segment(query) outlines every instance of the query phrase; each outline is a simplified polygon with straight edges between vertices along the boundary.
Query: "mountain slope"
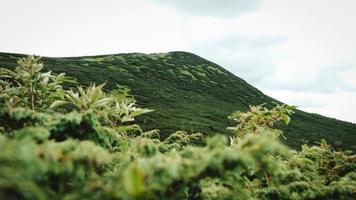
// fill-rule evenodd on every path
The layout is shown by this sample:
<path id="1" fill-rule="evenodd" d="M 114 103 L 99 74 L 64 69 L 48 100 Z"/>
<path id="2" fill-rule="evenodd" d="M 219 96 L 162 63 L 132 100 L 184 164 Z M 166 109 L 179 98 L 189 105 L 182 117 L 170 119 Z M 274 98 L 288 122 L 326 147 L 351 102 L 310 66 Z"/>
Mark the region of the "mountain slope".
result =
<path id="1" fill-rule="evenodd" d="M 159 128 L 165 136 L 177 130 L 186 130 L 190 132 L 200 131 L 206 134 L 227 133 L 226 127 L 234 124 L 226 117 L 236 110 L 247 110 L 248 105 L 255 105 L 267 102 L 277 101 L 267 96 L 241 79 L 219 66 L 194 54 L 183 52 L 171 52 L 156 54 L 143 54 L 137 53 L 95 56 L 85 57 L 51 58 L 47 57 L 43 58 L 46 69 L 56 72 L 64 72 L 68 75 L 77 78 L 81 84 L 87 85 L 93 82 L 100 83 L 107 82 L 106 89 L 111 89 L 115 87 L 116 83 L 128 86 L 141 106 L 153 109 L 156 111 L 140 119 L 143 128 L 148 129 Z M 293 147 L 299 147 L 302 142 L 314 143 L 324 138 L 330 143 L 339 147 L 356 150 L 356 125 L 338 120 L 304 112 L 298 110 L 292 117 L 292 123 L 284 128 L 287 138 L 286 143 Z M 25 56 L 18 54 L 0 53 L 0 67 L 14 68 L 18 58 Z"/>

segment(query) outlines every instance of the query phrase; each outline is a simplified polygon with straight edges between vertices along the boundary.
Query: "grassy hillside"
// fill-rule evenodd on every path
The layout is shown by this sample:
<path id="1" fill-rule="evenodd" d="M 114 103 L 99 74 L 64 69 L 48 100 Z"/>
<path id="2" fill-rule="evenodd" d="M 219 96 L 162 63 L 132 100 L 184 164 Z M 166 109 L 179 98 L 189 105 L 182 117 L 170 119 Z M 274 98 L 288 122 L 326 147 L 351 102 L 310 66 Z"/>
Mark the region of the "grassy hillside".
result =
<path id="1" fill-rule="evenodd" d="M 186 130 L 190 132 L 201 132 L 205 134 L 228 133 L 226 128 L 234 123 L 226 118 L 234 111 L 239 110 L 246 111 L 249 105 L 255 105 L 275 101 L 244 81 L 218 65 L 193 54 L 184 52 L 171 52 L 158 54 L 142 54 L 138 53 L 83 57 L 61 58 L 42 58 L 46 69 L 56 72 L 64 72 L 68 75 L 77 78 L 78 82 L 84 85 L 94 82 L 99 83 L 107 82 L 106 89 L 110 90 L 117 84 L 128 86 L 140 105 L 146 108 L 154 109 L 156 111 L 138 119 L 145 129 L 159 128 L 164 137 L 177 130 Z M 292 117 L 292 122 L 288 127 L 284 127 L 287 139 L 286 143 L 293 147 L 299 147 L 301 143 L 309 142 L 313 144 L 323 138 L 333 145 L 344 148 L 356 150 L 356 125 L 326 117 L 301 111 L 297 111 Z M 0 67 L 15 68 L 17 59 L 25 55 L 0 53 Z"/>

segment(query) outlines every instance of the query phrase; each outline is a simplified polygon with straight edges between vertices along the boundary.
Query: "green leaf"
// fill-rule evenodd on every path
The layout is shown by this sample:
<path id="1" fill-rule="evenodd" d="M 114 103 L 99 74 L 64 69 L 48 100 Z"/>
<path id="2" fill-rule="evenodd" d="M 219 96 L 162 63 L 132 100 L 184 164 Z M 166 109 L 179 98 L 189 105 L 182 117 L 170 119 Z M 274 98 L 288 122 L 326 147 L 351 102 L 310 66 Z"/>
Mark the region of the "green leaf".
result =
<path id="1" fill-rule="evenodd" d="M 128 194 L 129 194 L 135 197 L 138 197 L 143 193 L 144 189 L 144 174 L 139 167 L 135 164 L 132 165 L 132 166 L 127 169 L 124 173 L 123 177 L 124 181 L 124 187 Z"/>
<path id="2" fill-rule="evenodd" d="M 289 116 L 285 114 L 281 114 L 281 119 L 288 125 L 290 122 L 290 117 Z"/>
<path id="3" fill-rule="evenodd" d="M 69 102 L 62 100 L 58 100 L 54 101 L 50 106 L 50 109 L 52 109 L 63 106 L 64 105 L 69 104 Z"/>

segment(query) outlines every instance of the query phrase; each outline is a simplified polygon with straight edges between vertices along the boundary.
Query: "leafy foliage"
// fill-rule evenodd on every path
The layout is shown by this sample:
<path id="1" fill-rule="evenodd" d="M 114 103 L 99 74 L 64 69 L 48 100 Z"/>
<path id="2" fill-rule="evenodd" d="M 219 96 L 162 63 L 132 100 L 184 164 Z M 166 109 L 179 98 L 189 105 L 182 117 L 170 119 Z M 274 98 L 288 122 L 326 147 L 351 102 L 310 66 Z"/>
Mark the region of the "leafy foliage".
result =
<path id="1" fill-rule="evenodd" d="M 226 135 L 217 134 L 212 137 L 206 137 L 200 133 L 175 132 L 168 137 L 161 137 L 159 130 L 144 131 L 137 125 L 132 123 L 135 117 L 150 110 L 136 108 L 132 97 L 126 98 L 127 93 L 107 93 L 103 91 L 104 85 L 91 85 L 85 90 L 81 86 L 67 90 L 58 83 L 60 89 L 48 90 L 51 95 L 56 95 L 53 101 L 43 100 L 38 89 L 34 89 L 36 95 L 33 103 L 28 93 L 19 99 L 19 103 L 13 103 L 13 90 L 26 90 L 24 84 L 8 84 L 1 92 L 1 101 L 5 106 L 0 106 L 0 197 L 6 199 L 356 199 L 356 157 L 349 151 L 336 151 L 323 139 L 318 146 L 303 145 L 302 150 L 298 152 L 282 144 L 280 140 L 281 132 L 272 127 L 281 120 L 288 124 L 290 115 L 295 107 L 284 105 L 278 105 L 271 109 L 262 106 L 251 106 L 250 112 L 236 112 L 230 117 L 238 123 L 233 129 L 234 142 L 229 144 Z M 36 67 L 39 62 L 38 58 L 30 57 L 28 63 Z M 1 76 L 3 83 L 9 80 L 10 76 Z M 6 74 L 12 73 L 16 77 L 17 72 L 8 70 Z M 38 71 L 38 78 L 44 74 Z M 30 81 L 35 84 L 35 76 Z"/>
<path id="2" fill-rule="evenodd" d="M 143 109 L 135 107 L 135 102 L 133 101 L 131 102 L 127 100 L 120 101 L 119 97 L 116 96 L 116 92 L 109 95 L 106 95 L 102 90 L 105 84 L 97 86 L 96 87 L 94 83 L 85 90 L 81 86 L 77 88 L 79 92 L 74 92 L 73 90 L 67 91 L 65 93 L 61 100 L 57 100 L 52 103 L 50 107 L 51 109 L 67 105 L 71 105 L 77 110 L 84 113 L 89 112 L 93 112 L 100 119 L 105 123 L 107 123 L 114 127 L 119 124 L 133 121 L 136 116 L 147 113 L 153 111 L 148 109 Z"/>
<path id="3" fill-rule="evenodd" d="M 0 76 L 1 80 L 0 85 L 0 90 L 2 94 L 1 98 L 7 100 L 2 103 L 10 103 L 15 105 L 30 106 L 33 111 L 36 108 L 41 108 L 45 109 L 47 105 L 57 99 L 63 90 L 61 84 L 65 82 L 72 82 L 74 81 L 64 76 L 64 72 L 58 75 L 53 75 L 50 71 L 46 73 L 40 73 L 43 67 L 43 63 L 39 61 L 40 57 L 36 58 L 33 56 L 23 58 L 19 59 L 18 64 L 19 66 L 13 71 L 4 68 L 0 68 Z"/>
<path id="4" fill-rule="evenodd" d="M 276 129 L 273 129 L 273 125 L 277 122 L 282 120 L 288 125 L 290 121 L 290 114 L 294 113 L 295 106 L 283 105 L 279 105 L 275 103 L 277 105 L 271 109 L 264 107 L 263 108 L 264 104 L 257 106 L 250 106 L 250 112 L 244 112 L 238 111 L 232 114 L 229 118 L 237 122 L 237 127 L 229 127 L 228 129 L 236 131 L 235 137 L 239 139 L 247 133 L 259 133 L 274 132 L 279 136 L 283 136 L 281 131 L 277 131 Z"/>

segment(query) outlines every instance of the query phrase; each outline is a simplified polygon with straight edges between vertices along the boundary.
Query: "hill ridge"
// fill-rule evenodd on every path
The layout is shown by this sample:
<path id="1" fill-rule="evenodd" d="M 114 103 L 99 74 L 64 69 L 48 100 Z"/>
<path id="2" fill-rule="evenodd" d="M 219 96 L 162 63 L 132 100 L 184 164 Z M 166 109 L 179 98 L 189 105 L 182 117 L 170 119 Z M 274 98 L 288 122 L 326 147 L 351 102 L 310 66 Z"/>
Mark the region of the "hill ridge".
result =
<path id="1" fill-rule="evenodd" d="M 92 82 L 100 83 L 108 81 L 106 89 L 113 89 L 117 83 L 128 86 L 138 101 L 143 106 L 157 111 L 139 119 L 145 129 L 159 128 L 165 136 L 177 130 L 186 130 L 190 132 L 202 132 L 208 134 L 219 132 L 228 134 L 226 127 L 232 124 L 226 117 L 236 110 L 247 110 L 248 106 L 275 101 L 281 103 L 270 97 L 222 67 L 206 59 L 192 53 L 180 51 L 173 52 L 144 54 L 140 53 L 127 53 L 104 55 L 73 57 L 43 57 L 45 68 L 57 72 L 63 72 L 78 79 L 81 84 L 87 85 Z M 286 143 L 294 147 L 299 147 L 302 142 L 308 141 L 312 143 L 318 142 L 322 138 L 343 148 L 356 149 L 354 142 L 356 137 L 356 125 L 351 123 L 298 110 L 292 118 L 292 123 L 288 126 L 283 128 L 286 132 L 287 139 Z M 25 54 L 0 53 L 0 66 L 11 68 L 16 67 L 16 60 Z"/>

